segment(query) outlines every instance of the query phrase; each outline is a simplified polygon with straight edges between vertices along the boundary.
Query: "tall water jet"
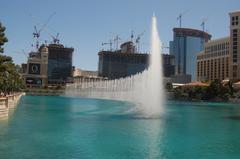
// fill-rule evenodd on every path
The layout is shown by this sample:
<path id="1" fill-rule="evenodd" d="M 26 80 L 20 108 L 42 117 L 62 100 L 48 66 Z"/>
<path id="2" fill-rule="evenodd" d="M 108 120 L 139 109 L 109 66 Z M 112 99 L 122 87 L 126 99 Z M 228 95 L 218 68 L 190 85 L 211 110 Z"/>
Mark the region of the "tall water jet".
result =
<path id="1" fill-rule="evenodd" d="M 157 25 L 157 21 L 155 16 L 152 17 L 151 38 L 151 46 L 149 62 L 149 67 L 141 73 L 136 74 L 136 75 L 118 79 L 113 80 L 91 81 L 82 81 L 79 83 L 75 83 L 67 86 L 66 95 L 71 96 L 80 96 L 92 98 L 112 99 L 116 100 L 129 101 L 136 105 L 134 111 L 145 116 L 146 117 L 150 117 L 158 115 L 162 113 L 165 99 L 163 83 L 163 74 L 162 55 L 161 57 L 162 49 L 161 42 L 158 34 Z"/>
<path id="2" fill-rule="evenodd" d="M 152 109 L 154 109 L 149 111 L 153 112 L 157 110 L 155 109 L 158 109 L 158 113 L 162 110 L 164 103 L 165 99 L 164 95 L 163 72 L 163 66 L 161 52 L 162 54 L 162 43 L 160 40 L 157 27 L 157 20 L 155 15 L 153 15 L 152 20 L 151 39 L 151 49 L 150 54 L 151 52 L 150 61 L 149 72 L 148 72 L 150 77 L 148 81 L 147 79 L 148 85 L 149 88 L 148 88 L 151 93 L 149 95 L 151 96 L 147 99 L 150 99 L 152 102 Z"/>
<path id="3" fill-rule="evenodd" d="M 162 44 L 160 40 L 157 28 L 157 20 L 155 15 L 154 14 L 152 18 L 151 35 L 151 44 L 150 53 L 149 64 L 149 68 L 142 73 L 140 82 L 141 81 L 140 85 L 144 87 L 140 87 L 136 86 L 135 89 L 137 97 L 134 102 L 140 102 L 139 107 L 141 111 L 144 115 L 149 116 L 153 116 L 158 115 L 163 112 L 164 100 L 165 102 L 164 88 L 163 79 L 164 81 L 163 75 L 162 54 L 161 56 L 162 50 Z"/>

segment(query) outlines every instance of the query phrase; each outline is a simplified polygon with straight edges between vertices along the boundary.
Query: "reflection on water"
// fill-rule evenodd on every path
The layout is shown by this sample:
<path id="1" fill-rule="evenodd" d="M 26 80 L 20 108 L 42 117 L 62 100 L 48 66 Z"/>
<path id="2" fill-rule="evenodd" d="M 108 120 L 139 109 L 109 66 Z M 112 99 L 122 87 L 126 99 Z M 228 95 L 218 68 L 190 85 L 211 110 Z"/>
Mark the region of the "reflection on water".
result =
<path id="1" fill-rule="evenodd" d="M 149 118 L 142 116 L 135 111 L 131 111 L 135 106 L 130 103 L 114 101 L 57 97 L 39 97 L 24 96 L 8 120 L 4 122 L 0 122 L 0 158 L 74 158 L 99 159 L 137 159 L 141 158 L 148 159 L 155 159 L 162 158 L 173 159 L 177 157 L 186 159 L 197 158 L 239 158 L 240 150 L 240 122 L 227 117 L 232 117 L 239 116 L 240 106 L 224 104 L 212 103 L 208 106 L 203 103 L 180 103 L 170 102 L 167 104 L 165 113 L 160 116 Z"/>
<path id="2" fill-rule="evenodd" d="M 163 141 L 164 130 L 163 126 L 164 126 L 163 120 L 156 120 L 158 119 L 151 121 L 150 127 L 147 132 L 147 140 L 149 143 L 149 155 L 148 157 L 149 159 L 163 157 L 163 155 L 164 155 L 162 151 L 163 151 L 162 148 L 164 144 Z"/>

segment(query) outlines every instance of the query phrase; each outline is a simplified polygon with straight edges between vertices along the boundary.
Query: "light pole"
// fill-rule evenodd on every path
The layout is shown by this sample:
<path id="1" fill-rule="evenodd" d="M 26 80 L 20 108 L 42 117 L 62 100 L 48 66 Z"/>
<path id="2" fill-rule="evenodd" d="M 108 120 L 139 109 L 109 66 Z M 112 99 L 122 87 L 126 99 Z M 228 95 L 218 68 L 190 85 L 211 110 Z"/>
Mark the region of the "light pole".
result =
<path id="1" fill-rule="evenodd" d="M 9 76 L 9 72 L 7 71 L 5 71 L 4 74 L 4 96 L 6 96 L 6 92 L 7 92 L 8 85 L 7 81 Z"/>

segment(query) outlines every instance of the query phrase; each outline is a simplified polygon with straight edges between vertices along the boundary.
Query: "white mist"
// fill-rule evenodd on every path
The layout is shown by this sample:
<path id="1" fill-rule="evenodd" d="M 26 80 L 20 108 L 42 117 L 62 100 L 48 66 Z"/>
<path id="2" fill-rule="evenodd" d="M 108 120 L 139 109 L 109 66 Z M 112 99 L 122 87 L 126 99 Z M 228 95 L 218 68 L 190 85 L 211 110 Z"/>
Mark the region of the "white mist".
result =
<path id="1" fill-rule="evenodd" d="M 157 21 L 155 16 L 153 16 L 152 19 L 151 38 L 150 63 L 149 67 L 143 72 L 130 77 L 122 78 L 114 80 L 103 81 L 85 82 L 77 83 L 67 86 L 66 91 L 66 96 L 80 96 L 92 98 L 110 99 L 128 101 L 135 103 L 136 107 L 135 111 L 141 114 L 145 117 L 152 117 L 158 115 L 162 113 L 165 100 L 164 88 L 163 79 L 164 81 L 163 74 L 162 55 L 161 57 L 162 49 L 161 42 L 158 34 L 157 25 Z"/>

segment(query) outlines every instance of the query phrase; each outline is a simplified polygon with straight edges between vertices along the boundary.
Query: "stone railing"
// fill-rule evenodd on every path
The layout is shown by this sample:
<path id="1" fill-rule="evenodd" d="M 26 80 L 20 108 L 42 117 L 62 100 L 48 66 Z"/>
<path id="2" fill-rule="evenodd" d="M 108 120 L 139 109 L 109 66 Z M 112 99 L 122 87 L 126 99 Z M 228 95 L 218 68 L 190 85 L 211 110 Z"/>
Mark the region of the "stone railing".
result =
<path id="1" fill-rule="evenodd" d="M 8 116 L 9 110 L 9 109 L 14 108 L 17 104 L 17 103 L 21 97 L 24 93 L 14 93 L 16 94 L 8 95 L 5 97 L 0 97 L 0 118 L 3 118 Z"/>
<path id="2" fill-rule="evenodd" d="M 7 97 L 1 97 L 0 100 L 0 118 L 3 118 L 8 116 L 8 109 L 9 111 L 8 105 L 8 101 Z"/>

